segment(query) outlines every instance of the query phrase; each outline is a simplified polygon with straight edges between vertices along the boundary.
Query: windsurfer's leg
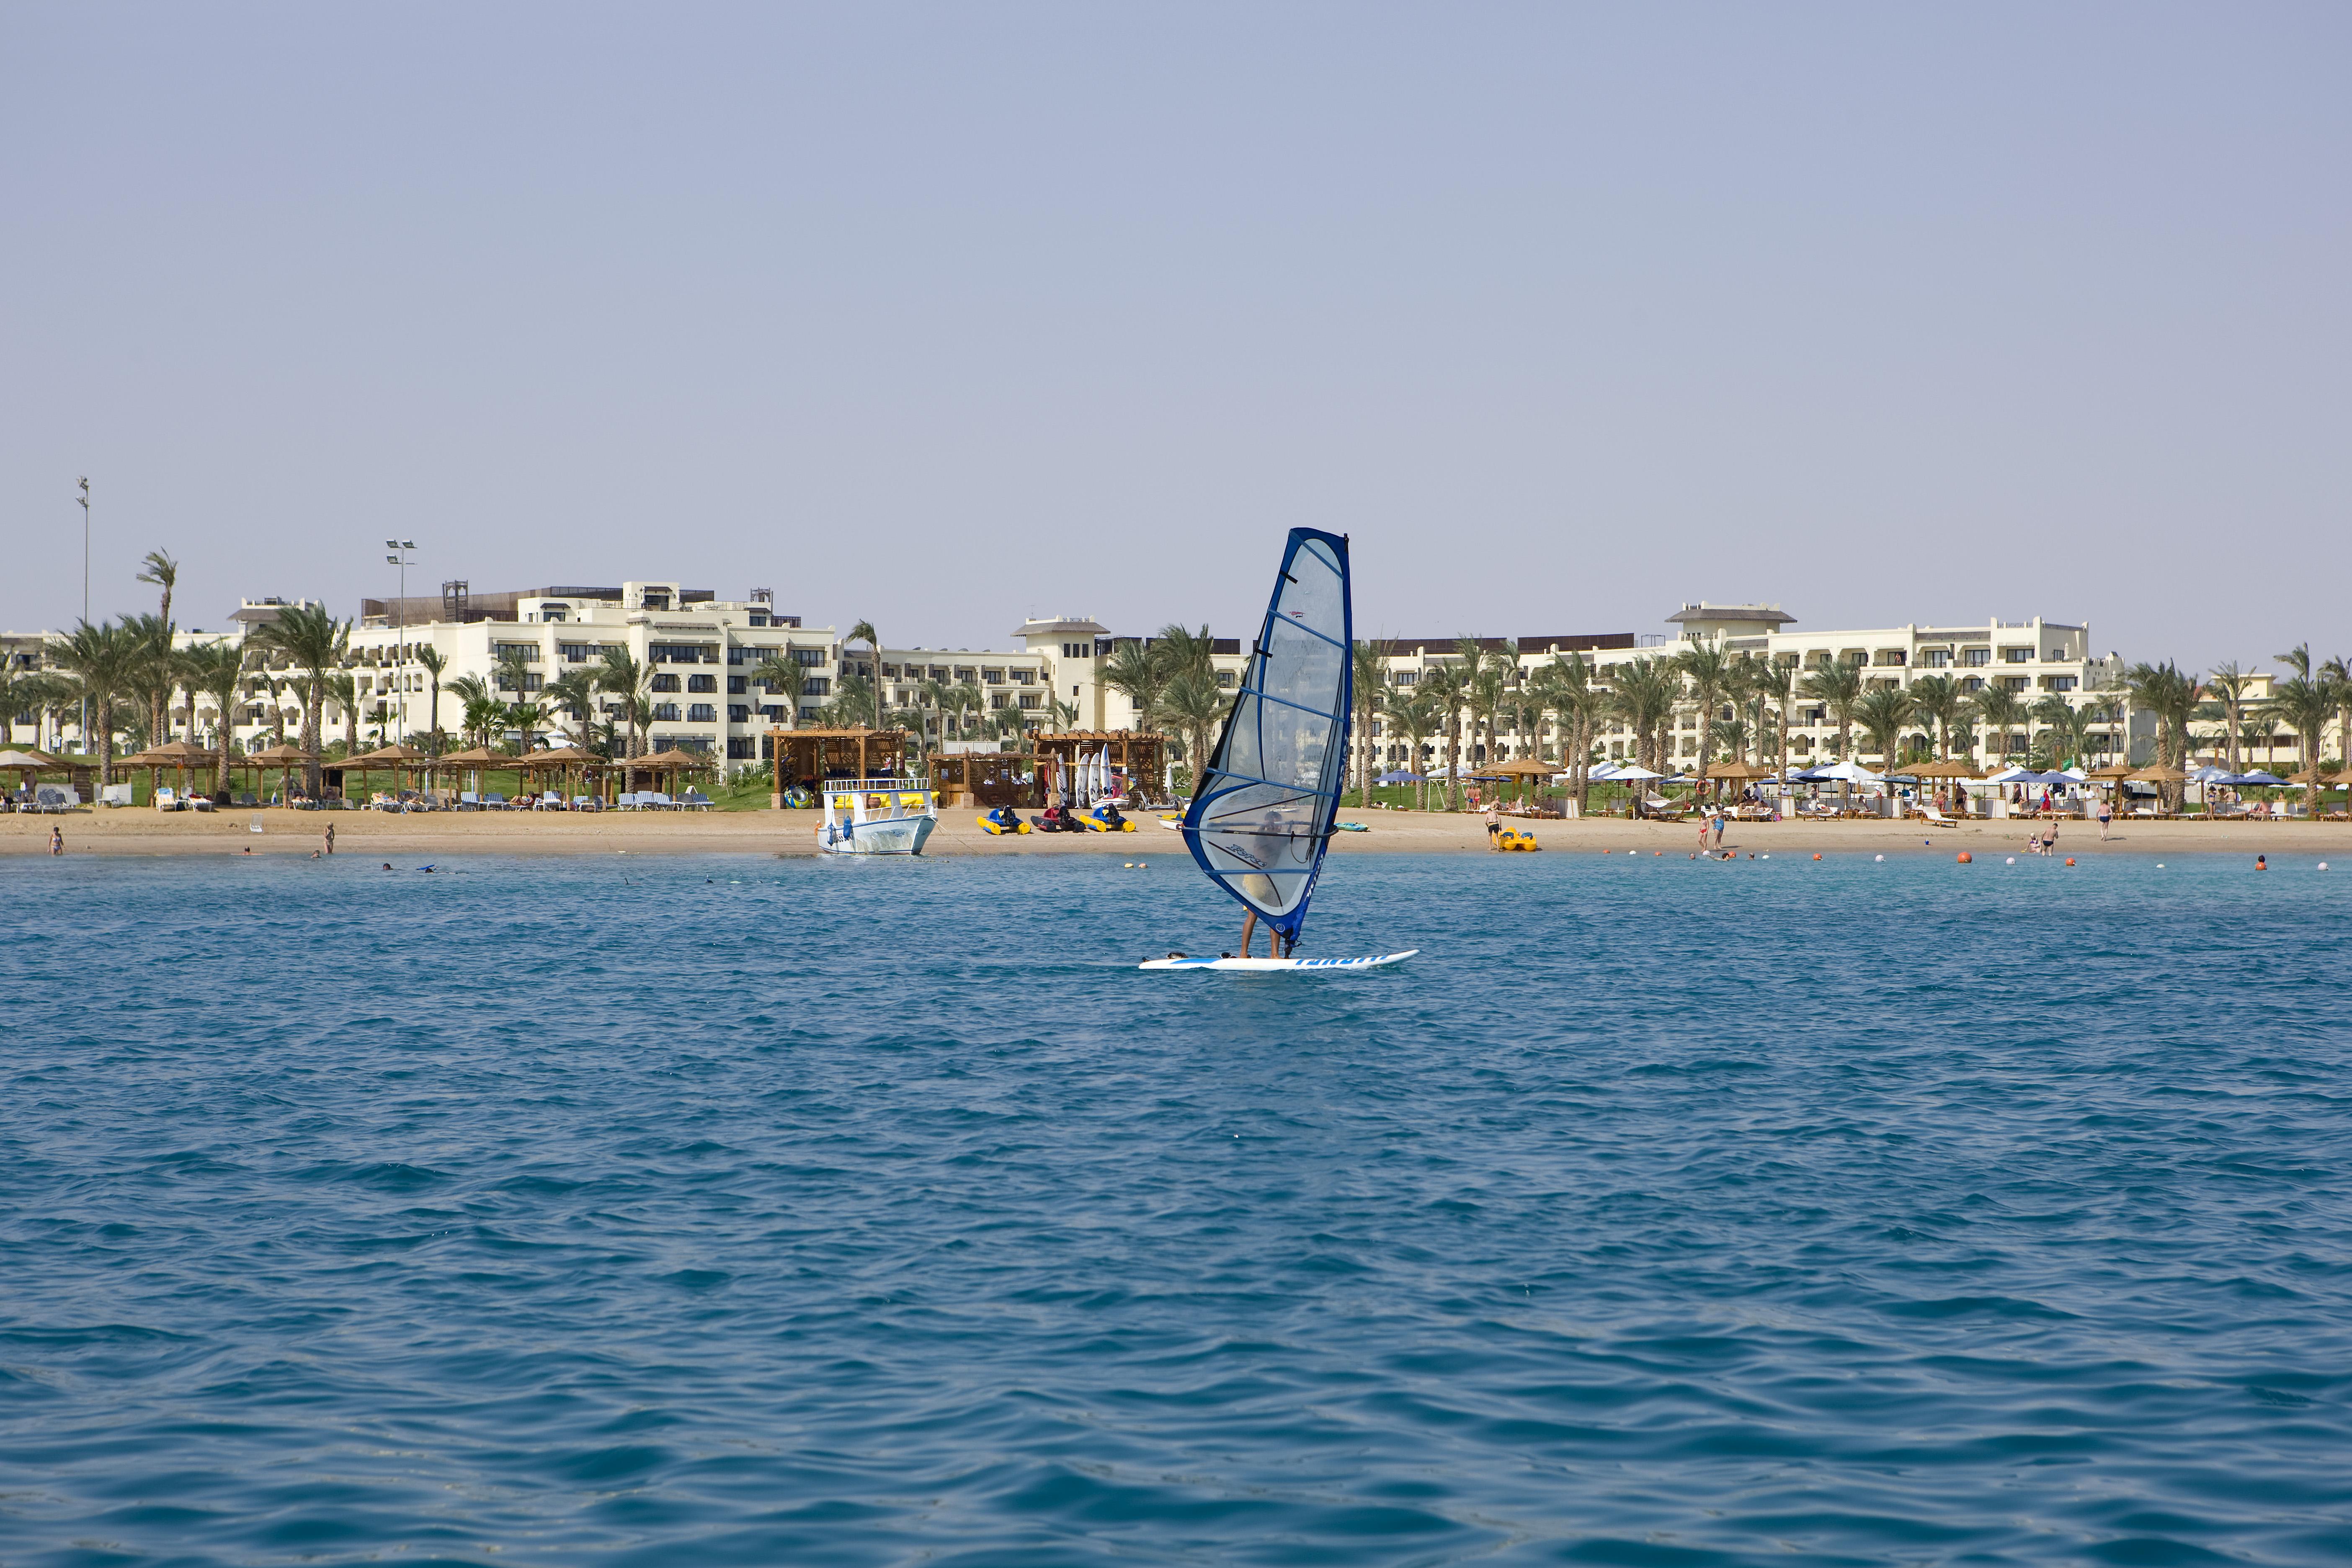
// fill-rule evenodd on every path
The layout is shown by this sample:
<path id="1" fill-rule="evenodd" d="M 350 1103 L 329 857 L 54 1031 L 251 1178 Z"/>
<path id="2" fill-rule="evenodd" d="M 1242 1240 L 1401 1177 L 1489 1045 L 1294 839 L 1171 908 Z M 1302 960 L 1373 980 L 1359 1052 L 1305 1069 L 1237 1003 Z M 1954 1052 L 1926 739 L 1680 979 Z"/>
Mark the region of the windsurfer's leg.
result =
<path id="1" fill-rule="evenodd" d="M 1255 910 L 1246 910 L 1241 944 L 1240 957 L 1249 958 L 1257 919 Z"/>

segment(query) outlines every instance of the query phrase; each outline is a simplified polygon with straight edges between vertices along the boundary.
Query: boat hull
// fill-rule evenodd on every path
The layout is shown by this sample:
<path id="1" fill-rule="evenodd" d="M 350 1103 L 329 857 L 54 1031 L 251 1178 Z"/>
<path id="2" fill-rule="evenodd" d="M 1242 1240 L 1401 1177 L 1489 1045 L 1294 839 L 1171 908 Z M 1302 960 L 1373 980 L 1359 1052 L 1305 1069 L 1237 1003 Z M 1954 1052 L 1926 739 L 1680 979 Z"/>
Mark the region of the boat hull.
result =
<path id="1" fill-rule="evenodd" d="M 817 828 L 820 852 L 839 855 L 919 855 L 936 826 L 937 817 L 928 815 L 844 825 L 830 825 Z"/>

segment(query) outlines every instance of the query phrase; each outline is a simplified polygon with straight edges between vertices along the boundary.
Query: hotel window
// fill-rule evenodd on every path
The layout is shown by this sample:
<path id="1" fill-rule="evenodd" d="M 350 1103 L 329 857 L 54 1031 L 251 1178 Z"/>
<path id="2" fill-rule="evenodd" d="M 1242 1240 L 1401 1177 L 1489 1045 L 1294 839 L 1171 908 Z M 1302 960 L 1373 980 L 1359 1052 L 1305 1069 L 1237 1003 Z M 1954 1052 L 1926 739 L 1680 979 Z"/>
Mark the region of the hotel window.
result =
<path id="1" fill-rule="evenodd" d="M 2004 647 L 2001 650 L 2003 660 L 2010 663 L 2021 663 L 2032 661 L 2035 650 L 2031 647 Z"/>
<path id="2" fill-rule="evenodd" d="M 1010 671 L 1011 678 L 1013 682 L 1021 684 L 1034 684 L 1037 673 L 1034 668 L 1017 668 Z"/>
<path id="3" fill-rule="evenodd" d="M 2021 676 L 2000 677 L 2002 689 L 2011 691 L 2021 692 L 2029 688 L 2029 679 Z"/>
<path id="4" fill-rule="evenodd" d="M 929 666 L 928 671 L 928 677 L 930 680 L 944 682 L 950 679 L 950 671 L 948 667 L 939 666 Z"/>
<path id="5" fill-rule="evenodd" d="M 1216 673 L 1217 685 L 1221 688 L 1230 689 L 1235 685 L 1235 672 L 1229 670 L 1221 670 Z"/>
<path id="6" fill-rule="evenodd" d="M 679 713 L 678 704 L 671 702 L 656 703 L 653 711 L 653 717 L 657 721 L 675 722 L 678 721 Z"/>
<path id="7" fill-rule="evenodd" d="M 697 703 L 689 706 L 688 712 L 688 721 L 698 723 L 709 723 L 715 722 L 717 717 L 714 704 Z"/>
<path id="8" fill-rule="evenodd" d="M 880 667 L 880 676 L 885 679 L 897 679 L 899 675 L 899 667 L 894 663 L 883 663 Z"/>
<path id="9" fill-rule="evenodd" d="M 730 760 L 756 760 L 757 738 L 751 737 L 730 738 L 728 744 L 728 755 Z"/>
<path id="10" fill-rule="evenodd" d="M 1017 699 L 1019 707 L 1024 710 L 1036 710 L 1043 700 L 1037 693 L 1024 692 L 1019 694 Z"/>
<path id="11" fill-rule="evenodd" d="M 1002 668 L 983 668 L 981 672 L 982 682 L 987 685 L 1001 685 L 1005 683 L 1005 674 Z"/>
<path id="12" fill-rule="evenodd" d="M 799 710 L 799 717 L 804 721 L 813 721 L 818 717 L 819 710 L 814 705 L 803 705 Z"/>
<path id="13" fill-rule="evenodd" d="M 717 689 L 717 678 L 710 675 L 697 674 L 688 678 L 688 690 L 696 693 L 715 694 Z"/>
<path id="14" fill-rule="evenodd" d="M 1961 689 L 1964 692 L 1972 693 L 1981 690 L 1986 683 L 1981 678 L 1969 677 L 1961 680 Z"/>
<path id="15" fill-rule="evenodd" d="M 494 661 L 510 658 L 518 658 L 527 662 L 539 662 L 541 649 L 535 644 L 499 643 L 493 646 L 492 656 Z"/>
<path id="16" fill-rule="evenodd" d="M 730 704 L 728 710 L 729 722 L 736 724 L 747 723 L 751 721 L 751 710 L 748 704 Z"/>
<path id="17" fill-rule="evenodd" d="M 830 678 L 814 676 L 804 679 L 801 695 L 821 697 L 830 695 Z"/>
<path id="18" fill-rule="evenodd" d="M 1395 670 L 1392 675 L 1393 683 L 1401 687 L 1417 685 L 1420 671 L 1407 668 Z"/>
<path id="19" fill-rule="evenodd" d="M 1991 662 L 1991 651 L 1989 647 L 1965 647 L 1961 653 L 1961 664 L 1965 667 L 1974 668 L 1986 666 Z"/>
<path id="20" fill-rule="evenodd" d="M 786 716 L 786 708 L 781 704 L 766 704 L 760 707 L 759 711 L 762 719 L 772 723 L 782 723 Z"/>
<path id="21" fill-rule="evenodd" d="M 681 689 L 680 678 L 673 674 L 658 673 L 652 678 L 651 687 L 654 691 L 675 693 Z"/>
<path id="22" fill-rule="evenodd" d="M 960 683 L 971 684 L 977 680 L 979 672 L 972 667 L 955 667 L 954 679 Z"/>
<path id="23" fill-rule="evenodd" d="M 826 661 L 824 650 L 821 648 L 794 647 L 792 650 L 792 660 L 805 668 L 822 667 Z"/>
<path id="24" fill-rule="evenodd" d="M 730 695 L 748 695 L 749 678 L 739 676 L 730 676 L 728 680 L 728 691 Z"/>
<path id="25" fill-rule="evenodd" d="M 2063 692 L 2072 691 L 2076 689 L 2077 681 L 2076 678 L 2072 676 L 2053 676 L 2046 679 L 2047 689 L 2053 691 Z"/>
<path id="26" fill-rule="evenodd" d="M 1002 710 L 1007 706 L 1008 697 L 1006 693 L 999 691 L 989 694 L 989 706 L 992 710 Z"/>
<path id="27" fill-rule="evenodd" d="M 1922 650 L 1919 662 L 1927 668 L 1942 668 L 1949 667 L 1952 660 L 1951 649 L 1947 648 L 1932 648 Z"/>
<path id="28" fill-rule="evenodd" d="M 580 664 L 587 662 L 593 655 L 590 645 L 575 643 L 559 644 L 559 655 L 562 660 L 568 664 Z"/>
<path id="29" fill-rule="evenodd" d="M 1899 649 L 1882 649 L 1876 655 L 1875 663 L 1882 667 L 1895 666 L 1904 666 L 1906 662 L 1906 651 Z"/>

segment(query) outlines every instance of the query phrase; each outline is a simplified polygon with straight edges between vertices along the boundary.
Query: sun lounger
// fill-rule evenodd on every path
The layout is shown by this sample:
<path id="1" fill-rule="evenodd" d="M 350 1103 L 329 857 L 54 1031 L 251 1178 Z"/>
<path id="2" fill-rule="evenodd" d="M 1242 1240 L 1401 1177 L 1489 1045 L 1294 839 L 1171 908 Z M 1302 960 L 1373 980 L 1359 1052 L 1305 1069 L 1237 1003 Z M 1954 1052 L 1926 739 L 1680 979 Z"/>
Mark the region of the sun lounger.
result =
<path id="1" fill-rule="evenodd" d="M 1961 825 L 1960 820 L 1948 816 L 1932 805 L 1923 805 L 1917 810 L 1917 816 L 1934 826 L 1957 826 Z"/>
<path id="2" fill-rule="evenodd" d="M 680 807 L 706 811 L 711 808 L 713 803 L 698 791 L 688 791 L 677 804 Z"/>

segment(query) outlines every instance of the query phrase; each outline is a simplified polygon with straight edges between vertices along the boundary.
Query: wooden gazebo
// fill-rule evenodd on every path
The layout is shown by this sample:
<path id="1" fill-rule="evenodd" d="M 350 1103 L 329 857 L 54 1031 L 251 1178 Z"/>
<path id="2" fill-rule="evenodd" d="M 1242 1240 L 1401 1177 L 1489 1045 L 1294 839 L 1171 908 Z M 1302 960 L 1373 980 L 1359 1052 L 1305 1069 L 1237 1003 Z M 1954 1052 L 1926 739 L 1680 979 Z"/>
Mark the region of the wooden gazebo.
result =
<path id="1" fill-rule="evenodd" d="M 116 759 L 118 767 L 144 767 L 150 772 L 150 800 L 158 793 L 160 771 L 165 768 L 179 769 L 184 794 L 188 784 L 190 771 L 209 771 L 218 762 L 218 753 L 205 749 L 189 741 L 172 741 L 148 749 L 131 756 Z"/>
<path id="2" fill-rule="evenodd" d="M 1028 752 L 934 752 L 930 759 L 930 778 L 942 807 L 991 808 L 1001 806 L 1042 807 L 1045 802 L 1035 754 Z"/>
<path id="3" fill-rule="evenodd" d="M 829 779 L 859 779 L 903 776 L 908 734 L 902 730 L 875 730 L 862 725 L 845 728 L 771 728 L 767 733 L 773 757 L 773 804 L 781 807 L 783 794 L 797 786 L 817 787 Z"/>
<path id="4" fill-rule="evenodd" d="M 1038 763 L 1041 788 L 1048 776 L 1070 770 L 1080 758 L 1090 758 L 1098 752 L 1108 752 L 1110 768 L 1126 775 L 1130 786 L 1156 798 L 1161 787 L 1168 737 L 1160 732 L 1066 731 L 1055 733 L 1033 735 L 1030 740 Z"/>

